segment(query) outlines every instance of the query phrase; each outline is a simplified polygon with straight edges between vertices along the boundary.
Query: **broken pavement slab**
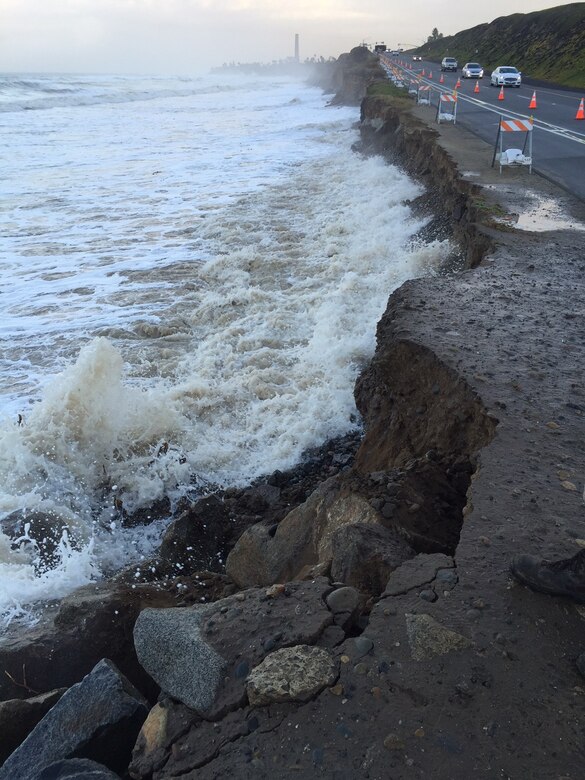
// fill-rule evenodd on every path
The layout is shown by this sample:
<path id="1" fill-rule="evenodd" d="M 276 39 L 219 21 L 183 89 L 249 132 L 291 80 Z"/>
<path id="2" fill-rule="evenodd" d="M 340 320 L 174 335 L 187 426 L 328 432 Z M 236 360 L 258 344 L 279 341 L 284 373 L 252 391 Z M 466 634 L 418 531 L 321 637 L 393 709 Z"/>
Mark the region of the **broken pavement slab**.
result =
<path id="1" fill-rule="evenodd" d="M 442 553 L 428 554 L 422 553 L 400 565 L 391 575 L 381 598 L 402 595 L 416 588 L 432 583 L 440 570 L 453 568 L 455 564 L 453 558 Z"/>

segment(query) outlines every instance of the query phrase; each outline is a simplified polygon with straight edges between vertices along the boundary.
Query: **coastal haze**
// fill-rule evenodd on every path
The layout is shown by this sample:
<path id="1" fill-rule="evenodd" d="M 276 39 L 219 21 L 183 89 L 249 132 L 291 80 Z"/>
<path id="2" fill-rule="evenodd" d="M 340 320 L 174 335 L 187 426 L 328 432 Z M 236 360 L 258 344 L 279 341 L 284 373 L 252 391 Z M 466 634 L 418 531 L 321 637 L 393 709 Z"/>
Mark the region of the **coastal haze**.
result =
<path id="1" fill-rule="evenodd" d="M 408 49 L 424 43 L 434 26 L 445 35 L 513 13 L 526 13 L 550 7 L 551 3 L 534 0 L 497 0 L 484 7 L 473 4 L 454 4 L 445 0 L 413 0 L 406 5 L 396 0 L 300 0 L 291 4 L 269 0 L 77 0 L 1 0 L 0 71 L 82 72 L 103 73 L 193 73 L 227 62 L 269 62 L 294 56 L 294 34 L 300 35 L 300 58 L 336 57 L 362 41 L 372 45 L 377 41 L 385 41 L 388 46 Z"/>

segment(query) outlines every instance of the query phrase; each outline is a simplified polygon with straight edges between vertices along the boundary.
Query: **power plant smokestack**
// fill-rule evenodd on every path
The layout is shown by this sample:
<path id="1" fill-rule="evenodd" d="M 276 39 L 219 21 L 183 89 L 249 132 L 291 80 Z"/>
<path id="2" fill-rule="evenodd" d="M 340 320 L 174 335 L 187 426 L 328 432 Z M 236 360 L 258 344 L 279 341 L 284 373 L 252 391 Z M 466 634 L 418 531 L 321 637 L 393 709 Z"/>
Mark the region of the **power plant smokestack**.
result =
<path id="1" fill-rule="evenodd" d="M 299 62 L 299 33 L 295 34 L 295 50 L 294 57 L 296 62 Z"/>

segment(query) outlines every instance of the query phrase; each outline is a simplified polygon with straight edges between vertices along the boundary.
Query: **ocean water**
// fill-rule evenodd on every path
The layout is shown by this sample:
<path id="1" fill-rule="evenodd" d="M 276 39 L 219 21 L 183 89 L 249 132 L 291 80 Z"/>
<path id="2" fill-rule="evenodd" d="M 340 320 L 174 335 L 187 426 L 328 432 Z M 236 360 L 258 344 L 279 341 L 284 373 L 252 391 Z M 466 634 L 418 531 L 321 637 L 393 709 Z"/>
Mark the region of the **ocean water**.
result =
<path id="1" fill-rule="evenodd" d="M 261 475 L 296 464 L 304 450 L 358 426 L 353 398 L 354 379 L 375 348 L 375 328 L 390 292 L 408 278 L 431 272 L 450 250 L 445 243 L 422 245 L 414 238 L 422 225 L 404 203 L 421 192 L 403 173 L 375 157 L 365 159 L 351 150 L 358 137 L 356 108 L 330 107 L 322 91 L 287 77 L 226 74 L 187 78 L 0 74 L 0 153 L 4 165 L 0 204 L 0 618 L 33 621 L 44 603 L 151 553 L 165 522 L 130 529 L 120 524 L 119 507 L 131 513 L 165 497 L 174 505 L 181 497 L 195 497 L 210 486 L 242 485 Z M 51 527 L 46 542 L 30 532 L 41 515 Z"/>

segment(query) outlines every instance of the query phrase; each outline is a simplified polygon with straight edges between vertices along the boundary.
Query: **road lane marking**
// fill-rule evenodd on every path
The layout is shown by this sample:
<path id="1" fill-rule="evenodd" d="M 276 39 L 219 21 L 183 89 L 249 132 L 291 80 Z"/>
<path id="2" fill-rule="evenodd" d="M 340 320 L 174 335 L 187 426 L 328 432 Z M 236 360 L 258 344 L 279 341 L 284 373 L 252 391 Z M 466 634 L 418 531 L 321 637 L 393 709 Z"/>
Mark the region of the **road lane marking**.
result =
<path id="1" fill-rule="evenodd" d="M 561 126 L 555 125 L 533 117 L 534 127 L 541 130 L 571 141 L 585 145 L 585 134 L 570 130 Z M 524 119 L 528 119 L 530 115 L 508 109 L 502 110 L 502 107 L 495 107 L 479 99 L 465 95 L 458 91 L 458 99 L 464 102 L 470 103 L 496 114 L 500 115 L 504 114 L 511 115 Z M 444 93 L 453 91 L 451 87 L 446 88 L 418 75 L 418 79 L 433 87 L 436 91 Z M 404 71 L 409 72 L 405 68 Z"/>

